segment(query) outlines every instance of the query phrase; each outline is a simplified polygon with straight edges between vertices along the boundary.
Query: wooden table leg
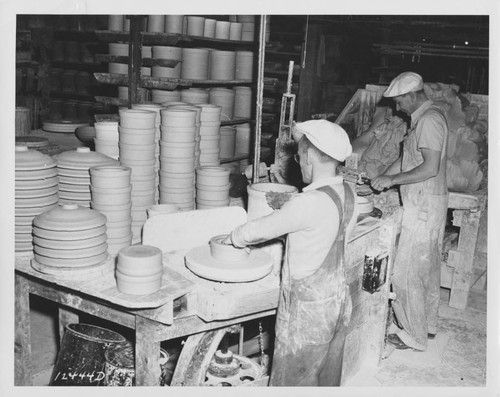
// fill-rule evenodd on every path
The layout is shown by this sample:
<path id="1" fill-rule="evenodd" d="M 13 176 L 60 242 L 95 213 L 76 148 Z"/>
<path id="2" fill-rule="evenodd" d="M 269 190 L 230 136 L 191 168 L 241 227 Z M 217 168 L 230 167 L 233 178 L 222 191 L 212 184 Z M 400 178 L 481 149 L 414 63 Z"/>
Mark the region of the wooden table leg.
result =
<path id="1" fill-rule="evenodd" d="M 27 280 L 20 275 L 16 275 L 15 278 L 15 361 L 15 386 L 28 386 L 32 385 L 31 350 L 30 319 L 29 289 Z"/>
<path id="2" fill-rule="evenodd" d="M 76 313 L 64 307 L 59 306 L 58 310 L 59 326 L 59 335 L 60 341 L 61 343 L 64 335 L 65 327 L 69 324 L 74 323 L 78 323 L 79 321 L 79 315 Z"/>
<path id="3" fill-rule="evenodd" d="M 160 382 L 160 377 L 161 371 L 159 362 L 160 354 L 160 343 L 156 337 L 156 328 L 154 323 L 148 319 L 137 316 L 136 319 L 136 328 L 135 333 L 136 337 L 135 354 L 135 368 L 136 386 L 159 386 Z"/>

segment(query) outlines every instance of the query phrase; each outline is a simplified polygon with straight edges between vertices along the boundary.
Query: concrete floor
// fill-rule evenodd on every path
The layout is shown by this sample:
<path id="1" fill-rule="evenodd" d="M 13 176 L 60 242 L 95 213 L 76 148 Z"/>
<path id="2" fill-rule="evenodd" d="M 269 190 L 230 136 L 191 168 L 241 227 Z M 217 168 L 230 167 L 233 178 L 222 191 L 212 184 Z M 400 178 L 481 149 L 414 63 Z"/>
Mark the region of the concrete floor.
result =
<path id="1" fill-rule="evenodd" d="M 439 316 L 439 332 L 435 340 L 431 341 L 426 352 L 401 351 L 395 350 L 375 368 L 363 368 L 344 385 L 348 387 L 369 386 L 374 387 L 383 386 L 421 386 L 480 387 L 486 385 L 486 291 L 472 290 L 466 310 L 454 310 L 448 306 L 449 290 L 442 289 Z M 40 386 L 47 385 L 51 374 L 51 367 L 56 362 L 57 346 L 55 314 L 57 309 L 47 301 L 32 301 L 32 341 L 34 384 Z"/>

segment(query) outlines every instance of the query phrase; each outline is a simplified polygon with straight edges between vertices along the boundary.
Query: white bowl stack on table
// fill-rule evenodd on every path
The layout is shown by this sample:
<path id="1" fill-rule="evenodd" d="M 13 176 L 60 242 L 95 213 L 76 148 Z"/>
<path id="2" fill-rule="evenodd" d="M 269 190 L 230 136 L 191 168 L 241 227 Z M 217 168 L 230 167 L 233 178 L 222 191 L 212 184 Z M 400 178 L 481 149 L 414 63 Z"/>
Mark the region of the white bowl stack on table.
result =
<path id="1" fill-rule="evenodd" d="M 220 163 L 220 137 L 221 115 L 222 107 L 217 105 L 207 104 L 196 105 L 201 108 L 200 119 L 200 166 L 219 165 Z"/>
<path id="2" fill-rule="evenodd" d="M 95 151 L 106 155 L 115 159 L 118 159 L 119 155 L 119 149 L 118 144 L 119 140 L 118 123 L 117 121 L 99 121 L 94 124 L 95 132 L 96 135 L 94 139 L 95 147 Z"/>
<path id="3" fill-rule="evenodd" d="M 200 166 L 200 135 L 201 115 L 201 111 L 202 111 L 201 107 L 196 106 L 192 104 L 187 104 L 183 105 L 179 104 L 172 104 L 167 106 L 168 108 L 177 109 L 192 110 L 196 112 L 196 120 L 195 143 L 195 167 Z"/>
<path id="4" fill-rule="evenodd" d="M 218 207 L 229 206 L 230 199 L 229 195 L 230 185 L 230 181 L 229 177 L 230 173 L 229 169 L 223 167 L 211 166 L 207 166 L 205 167 L 200 167 L 196 169 L 196 203 L 197 209 L 208 209 Z"/>
<path id="5" fill-rule="evenodd" d="M 160 204 L 176 204 L 183 210 L 190 210 L 194 209 L 194 202 L 195 158 L 196 136 L 197 124 L 196 126 L 197 111 L 190 108 L 177 108 L 173 105 L 161 110 L 160 171 Z"/>
<path id="6" fill-rule="evenodd" d="M 83 207 L 90 207 L 91 196 L 90 183 L 90 175 L 89 171 L 90 167 L 100 165 L 118 165 L 118 161 L 104 154 L 92 151 L 87 147 L 78 147 L 77 149 L 63 152 L 53 156 L 57 163 L 59 186 L 59 204 L 77 204 Z"/>
<path id="7" fill-rule="evenodd" d="M 147 218 L 146 209 L 155 203 L 156 181 L 155 169 L 156 165 L 156 146 L 155 142 L 156 132 L 156 120 L 157 112 L 140 109 L 119 109 L 120 123 L 119 129 L 120 135 L 119 147 L 120 149 L 120 163 L 131 168 L 131 181 L 132 189 L 131 193 L 132 205 L 131 213 L 132 215 L 132 232 L 133 238 L 132 243 L 136 243 L 141 241 L 141 235 L 142 227 Z"/>
<path id="8" fill-rule="evenodd" d="M 49 156 L 41 153 L 35 150 L 31 150 L 26 146 L 16 146 L 15 153 L 15 252 L 32 252 L 33 248 L 32 241 L 32 224 L 34 217 L 44 212 L 57 206 L 59 198 L 58 190 L 57 165 L 56 161 Z"/>
<path id="9" fill-rule="evenodd" d="M 106 216 L 108 251 L 112 256 L 116 256 L 119 250 L 124 247 L 130 246 L 132 242 L 132 221 L 131 210 L 132 206 L 131 195 L 131 168 L 121 165 L 113 166 L 96 166 L 90 168 L 91 188 L 91 208 Z"/>

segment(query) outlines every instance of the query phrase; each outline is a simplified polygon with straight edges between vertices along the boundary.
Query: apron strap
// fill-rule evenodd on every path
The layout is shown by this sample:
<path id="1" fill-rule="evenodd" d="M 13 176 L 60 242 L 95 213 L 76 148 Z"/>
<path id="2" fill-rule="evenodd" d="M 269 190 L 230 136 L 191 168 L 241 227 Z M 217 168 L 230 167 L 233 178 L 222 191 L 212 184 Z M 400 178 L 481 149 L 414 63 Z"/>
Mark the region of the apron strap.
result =
<path id="1" fill-rule="evenodd" d="M 326 193 L 333 200 L 337 207 L 339 211 L 340 224 L 339 231 L 343 235 L 347 226 L 353 215 L 354 209 L 354 195 L 351 189 L 348 184 L 344 180 L 344 189 L 345 201 L 343 206 L 342 202 L 337 192 L 330 186 L 322 186 L 316 190 Z"/>

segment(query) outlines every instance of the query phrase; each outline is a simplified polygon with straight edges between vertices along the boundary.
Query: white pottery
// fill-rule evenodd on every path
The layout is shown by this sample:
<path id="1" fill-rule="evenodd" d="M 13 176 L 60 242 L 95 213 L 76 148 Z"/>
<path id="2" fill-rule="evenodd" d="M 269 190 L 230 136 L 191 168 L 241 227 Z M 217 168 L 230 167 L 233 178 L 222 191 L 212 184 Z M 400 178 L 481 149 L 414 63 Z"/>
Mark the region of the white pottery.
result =
<path id="1" fill-rule="evenodd" d="M 162 251 L 157 247 L 146 245 L 138 245 L 123 249 L 119 254 L 117 260 L 117 268 L 125 274 L 141 276 L 149 275 L 158 273 L 162 268 Z"/>
<path id="2" fill-rule="evenodd" d="M 200 185 L 215 186 L 226 186 L 229 182 L 229 178 L 230 172 L 227 168 L 216 166 L 218 167 L 198 167 L 196 170 L 196 183 Z"/>
<path id="3" fill-rule="evenodd" d="M 164 214 L 168 214 L 180 212 L 180 209 L 178 205 L 172 204 L 158 204 L 148 208 L 147 211 L 148 218 L 150 218 L 154 216 Z"/>
<path id="4" fill-rule="evenodd" d="M 107 252 L 108 244 L 105 242 L 94 246 L 85 248 L 73 249 L 62 249 L 61 247 L 57 247 L 53 249 L 40 246 L 34 243 L 34 252 L 37 254 L 45 256 L 45 257 L 63 259 L 75 259 L 92 257 L 98 255 L 100 255 Z"/>
<path id="5" fill-rule="evenodd" d="M 243 27 L 242 23 L 236 22 L 231 22 L 230 27 L 229 39 L 231 40 L 235 40 L 240 41 L 242 37 L 242 27 Z"/>
<path id="6" fill-rule="evenodd" d="M 215 80 L 234 80 L 235 74 L 235 61 L 236 55 L 235 51 L 229 51 L 211 50 L 210 59 L 210 79 Z"/>
<path id="7" fill-rule="evenodd" d="M 209 93 L 206 89 L 190 88 L 189 89 L 185 89 L 181 90 L 181 101 L 188 103 L 195 104 L 208 104 L 208 101 Z"/>
<path id="8" fill-rule="evenodd" d="M 163 33 L 165 28 L 165 15 L 148 15 L 147 26 L 147 31 L 150 32 L 156 32 Z"/>
<path id="9" fill-rule="evenodd" d="M 97 227 L 88 229 L 62 230 L 46 229 L 33 225 L 33 235 L 36 236 L 47 239 L 64 242 L 69 241 L 80 240 L 92 238 L 106 233 L 106 226 L 104 222 L 103 224 Z"/>
<path id="10" fill-rule="evenodd" d="M 58 185 L 59 180 L 56 173 L 54 176 L 49 177 L 41 179 L 27 180 L 15 180 L 15 187 L 16 191 L 21 190 L 30 190 L 39 188 L 41 189 L 50 188 Z"/>
<path id="11" fill-rule="evenodd" d="M 108 65 L 108 72 L 114 74 L 128 74 L 128 64 L 117 63 L 115 62 L 110 62 Z"/>
<path id="12" fill-rule="evenodd" d="M 124 29 L 124 15 L 109 15 L 108 18 L 108 30 L 113 31 L 123 31 Z"/>
<path id="13" fill-rule="evenodd" d="M 151 145 L 155 143 L 156 128 L 154 129 L 135 129 L 131 128 L 119 127 L 119 142 L 124 144 L 133 145 Z"/>
<path id="14" fill-rule="evenodd" d="M 183 29 L 184 17 L 183 15 L 166 15 L 165 18 L 165 33 L 172 33 L 181 34 L 183 33 Z"/>
<path id="15" fill-rule="evenodd" d="M 230 199 L 225 200 L 209 200 L 197 199 L 196 201 L 196 205 L 197 209 L 207 209 L 221 207 L 229 206 Z"/>
<path id="16" fill-rule="evenodd" d="M 232 89 L 222 88 L 211 88 L 209 96 L 209 103 L 216 105 L 221 106 L 221 116 L 231 120 L 233 116 L 234 99 L 235 93 Z"/>
<path id="17" fill-rule="evenodd" d="M 118 86 L 118 98 L 121 99 L 128 100 L 128 87 L 126 86 Z"/>
<path id="18" fill-rule="evenodd" d="M 161 126 L 185 127 L 196 127 L 196 116 L 197 114 L 195 110 L 182 108 L 181 109 L 170 106 L 166 109 L 161 109 Z"/>
<path id="19" fill-rule="evenodd" d="M 15 171 L 27 171 L 42 170 L 42 171 L 53 168 L 58 164 L 51 157 L 40 152 L 36 150 L 30 150 L 27 146 L 23 145 L 15 146 Z"/>
<path id="20" fill-rule="evenodd" d="M 149 206 L 154 204 L 154 192 L 152 192 L 147 195 L 132 195 L 132 201 L 133 205 L 132 210 L 132 216 L 134 220 L 133 212 L 134 214 L 134 208 L 133 208 L 135 205 L 145 207 L 145 206 Z"/>
<path id="21" fill-rule="evenodd" d="M 50 267 L 54 267 L 66 269 L 76 267 L 86 267 L 95 265 L 99 264 L 103 262 L 107 259 L 108 255 L 107 251 L 101 253 L 97 255 L 89 257 L 71 258 L 72 259 L 64 258 L 55 258 L 39 255 L 35 250 L 34 257 L 35 261 L 42 265 Z"/>
<path id="22" fill-rule="evenodd" d="M 197 106 L 201 108 L 200 118 L 200 122 L 204 123 L 205 122 L 220 122 L 220 116 L 222 108 L 220 106 L 207 103 L 203 103 L 205 104 L 197 104 Z"/>
<path id="23" fill-rule="evenodd" d="M 223 244 L 223 241 L 229 236 L 225 235 L 219 235 L 211 238 L 209 242 L 211 256 L 216 259 L 222 261 L 240 261 L 245 260 L 249 257 L 250 251 L 248 248 L 237 248 L 230 244 Z"/>
<path id="24" fill-rule="evenodd" d="M 45 212 L 34 218 L 33 225 L 40 228 L 61 231 L 72 231 L 97 228 L 105 224 L 107 219 L 96 211 L 80 207 L 76 205 L 64 205 Z"/>
<path id="25" fill-rule="evenodd" d="M 150 46 L 142 46 L 142 50 L 141 52 L 142 58 L 152 58 L 152 47 Z"/>
<path id="26" fill-rule="evenodd" d="M 188 35 L 197 36 L 203 36 L 204 32 L 205 17 L 193 16 L 187 16 L 187 33 Z"/>
<path id="27" fill-rule="evenodd" d="M 204 190 L 200 188 L 196 188 L 196 200 L 208 200 L 206 201 L 212 200 L 219 201 L 224 200 L 228 200 L 229 198 L 229 187 L 227 190 L 217 191 Z"/>
<path id="28" fill-rule="evenodd" d="M 94 166 L 89 169 L 91 182 L 93 188 L 105 188 L 109 189 L 120 188 L 124 188 L 130 185 L 131 171 L 130 167 L 128 167 L 121 165 L 114 166 Z"/>
<path id="29" fill-rule="evenodd" d="M 194 190 L 189 192 L 176 193 L 168 192 L 164 190 L 160 189 L 160 199 L 162 203 L 189 203 L 193 201 L 194 195 Z"/>
<path id="30" fill-rule="evenodd" d="M 30 189 L 16 190 L 15 193 L 15 198 L 18 199 L 32 198 L 37 197 L 41 197 L 50 196 L 58 193 L 59 188 L 56 184 L 56 186 L 45 187 L 34 189 Z"/>
<path id="31" fill-rule="evenodd" d="M 105 233 L 88 238 L 84 239 L 72 240 L 56 240 L 43 238 L 35 235 L 33 238 L 33 243 L 38 246 L 51 249 L 70 250 L 75 250 L 89 248 L 94 247 L 101 244 L 106 243 L 107 237 Z"/>
<path id="32" fill-rule="evenodd" d="M 223 39 L 227 40 L 229 39 L 230 31 L 230 27 L 231 23 L 227 21 L 217 21 L 216 23 L 215 34 L 215 38 L 218 39 Z"/>
<path id="33" fill-rule="evenodd" d="M 161 288 L 162 279 L 161 278 L 161 273 L 154 277 L 147 278 L 141 279 L 141 277 L 132 277 L 124 275 L 120 272 L 116 270 L 116 276 L 117 288 L 120 292 L 131 295 L 147 295 L 152 294 L 158 292 Z"/>
<path id="34" fill-rule="evenodd" d="M 128 43 L 108 43 L 108 49 L 109 55 L 116 56 L 128 56 L 129 54 L 129 47 Z"/>
<path id="35" fill-rule="evenodd" d="M 200 142 L 200 149 L 203 153 L 204 150 L 220 150 L 220 137 L 218 136 L 210 137 L 212 136 L 208 136 L 206 137 L 202 137 L 201 141 Z"/>
<path id="36" fill-rule="evenodd" d="M 161 103 L 171 101 L 180 101 L 180 97 L 181 97 L 180 91 L 172 91 L 158 90 L 152 89 L 151 92 L 151 100 L 156 103 Z"/>
<path id="37" fill-rule="evenodd" d="M 131 195 L 132 187 L 130 186 L 126 188 L 114 189 L 102 189 L 92 188 L 91 196 L 92 202 L 98 205 L 109 205 L 113 203 L 117 205 L 123 205 L 129 203 L 131 199 Z"/>
<path id="38" fill-rule="evenodd" d="M 244 124 L 236 125 L 236 140 L 235 149 L 236 153 L 245 155 L 250 153 L 252 148 L 250 147 L 252 146 L 251 137 L 252 133 L 250 125 L 251 124 L 245 123 Z"/>
<path id="39" fill-rule="evenodd" d="M 151 111 L 135 109 L 119 109 L 120 122 L 120 126 L 128 128 L 155 129 L 155 123 L 156 113 Z"/>
<path id="40" fill-rule="evenodd" d="M 98 152 L 115 159 L 118 159 L 119 153 L 118 140 L 114 141 L 103 141 L 96 138 L 94 138 L 95 151 Z"/>
<path id="41" fill-rule="evenodd" d="M 170 158 L 160 158 L 161 170 L 171 172 L 171 173 L 188 174 L 192 173 L 195 169 L 194 159 L 188 159 L 188 161 L 184 161 L 184 159 Z"/>
<path id="42" fill-rule="evenodd" d="M 52 157 L 58 162 L 58 170 L 59 174 L 65 174 L 69 176 L 73 176 L 79 174 L 89 176 L 88 170 L 91 166 L 100 165 L 113 165 L 117 164 L 117 161 L 101 153 L 91 151 L 88 147 L 78 147 L 77 149 L 63 152 Z M 69 174 L 74 171 L 73 175 Z M 69 172 L 65 171 L 67 170 L 72 170 Z"/>
<path id="43" fill-rule="evenodd" d="M 204 27 L 203 36 L 209 38 L 215 38 L 216 20 L 214 19 L 206 18 L 205 21 Z"/>
<path id="44" fill-rule="evenodd" d="M 71 192 L 86 193 L 90 193 L 91 189 L 89 184 L 68 184 L 60 181 L 59 186 L 59 190 L 65 192 Z"/>
<path id="45" fill-rule="evenodd" d="M 157 186 L 156 178 L 154 175 L 153 178 L 133 181 L 132 182 L 131 181 L 133 190 L 137 195 L 137 192 L 142 191 L 146 191 L 150 192 L 155 190 Z"/>
<path id="46" fill-rule="evenodd" d="M 200 80 L 204 80 L 208 79 L 209 55 L 209 49 L 193 48 L 182 48 L 182 56 L 181 77 L 184 79 Z"/>
<path id="47" fill-rule="evenodd" d="M 202 123 L 200 127 L 200 131 L 199 131 L 201 139 L 203 139 L 206 137 L 213 138 L 217 137 L 218 139 L 220 136 L 220 121 L 212 126 L 206 125 L 206 123 Z"/>
<path id="48" fill-rule="evenodd" d="M 227 158 L 233 158 L 235 154 L 235 147 L 236 129 L 231 126 L 224 126 L 220 128 L 220 158 L 226 159 Z"/>
<path id="49" fill-rule="evenodd" d="M 233 116 L 234 119 L 247 119 L 251 117 L 252 113 L 252 108 L 253 102 L 252 95 L 252 91 L 250 87 L 234 87 L 233 89 L 235 92 Z"/>
<path id="50" fill-rule="evenodd" d="M 188 133 L 182 132 L 166 132 L 162 127 L 161 133 L 160 148 L 165 145 L 169 145 L 169 143 L 195 143 L 195 138 L 194 131 Z"/>
<path id="51" fill-rule="evenodd" d="M 173 143 L 169 144 L 165 144 L 161 146 L 160 153 L 161 157 L 181 158 L 194 157 L 195 148 L 195 144 L 186 144 L 187 146 L 179 146 L 184 144 L 178 144 Z"/>
<path id="52" fill-rule="evenodd" d="M 253 76 L 253 51 L 236 51 L 235 64 L 235 80 L 252 80 Z"/>
<path id="53" fill-rule="evenodd" d="M 181 70 L 180 63 L 173 68 L 160 66 L 153 66 L 151 72 L 152 77 L 153 77 L 162 78 L 160 77 L 179 79 L 181 76 Z"/>
<path id="54" fill-rule="evenodd" d="M 59 198 L 59 193 L 56 193 L 42 197 L 37 197 L 23 198 L 15 197 L 15 205 L 16 209 L 25 208 L 43 207 L 51 205 L 57 203 Z"/>

